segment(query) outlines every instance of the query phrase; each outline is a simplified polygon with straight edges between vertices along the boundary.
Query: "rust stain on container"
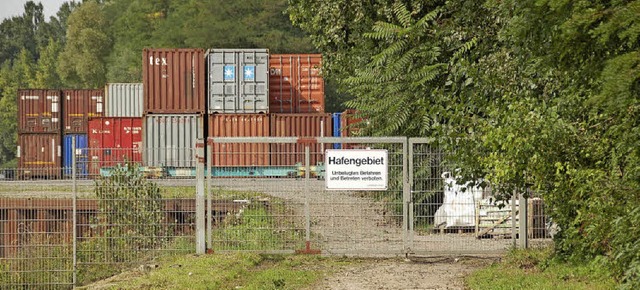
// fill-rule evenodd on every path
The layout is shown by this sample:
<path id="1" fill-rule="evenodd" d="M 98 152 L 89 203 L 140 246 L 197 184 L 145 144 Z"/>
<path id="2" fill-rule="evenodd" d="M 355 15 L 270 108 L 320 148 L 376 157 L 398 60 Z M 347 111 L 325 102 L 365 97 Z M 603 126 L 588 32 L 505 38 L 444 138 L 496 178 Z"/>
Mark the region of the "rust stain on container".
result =
<path id="1" fill-rule="evenodd" d="M 271 54 L 269 61 L 269 104 L 271 113 L 324 113 L 325 107 L 324 82 L 321 73 L 322 56 L 319 54 Z"/>
<path id="2" fill-rule="evenodd" d="M 205 113 L 205 66 L 203 49 L 143 49 L 143 76 L 144 114 L 182 114 Z"/>
<path id="3" fill-rule="evenodd" d="M 57 90 L 31 89 L 18 90 L 18 133 L 57 133 L 61 131 L 61 103 L 60 96 L 61 92 Z"/>
<path id="4" fill-rule="evenodd" d="M 57 179 L 61 177 L 62 161 L 61 134 L 51 133 L 41 133 L 37 134 L 19 134 L 19 138 L 17 151 L 19 176 L 23 178 L 44 178 Z"/>
<path id="5" fill-rule="evenodd" d="M 88 119 L 91 118 L 103 116 L 104 108 L 104 90 L 81 89 L 77 90 L 62 90 L 63 116 L 63 133 L 67 134 L 80 133 L 87 133 L 88 127 Z"/>
<path id="6" fill-rule="evenodd" d="M 214 114 L 208 116 L 208 137 L 269 137 L 270 120 L 269 115 L 261 114 Z M 269 165 L 269 144 L 263 143 L 242 144 L 220 143 L 216 143 L 212 145 L 213 147 L 213 160 L 212 164 L 215 166 L 262 166 Z"/>
<path id="7" fill-rule="evenodd" d="M 271 114 L 271 137 L 326 137 L 332 135 L 332 119 L 330 113 L 322 114 L 306 113 L 308 114 Z M 278 166 L 291 166 L 297 163 L 304 164 L 305 158 L 305 147 L 309 145 L 311 165 L 316 165 L 324 160 L 324 149 L 330 149 L 331 144 L 309 143 L 304 144 L 271 144 L 271 165 Z"/>

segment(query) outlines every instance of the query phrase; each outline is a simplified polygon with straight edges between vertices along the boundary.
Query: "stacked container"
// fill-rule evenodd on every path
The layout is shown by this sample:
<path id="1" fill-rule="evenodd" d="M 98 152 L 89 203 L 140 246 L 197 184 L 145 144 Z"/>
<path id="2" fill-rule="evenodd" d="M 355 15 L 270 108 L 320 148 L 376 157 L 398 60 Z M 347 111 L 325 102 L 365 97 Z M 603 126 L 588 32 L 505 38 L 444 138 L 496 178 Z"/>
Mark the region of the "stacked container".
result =
<path id="1" fill-rule="evenodd" d="M 325 114 L 324 82 L 321 74 L 322 56 L 318 54 L 274 54 L 269 56 L 269 87 L 270 117 L 271 121 L 270 136 L 275 137 L 317 137 L 332 136 L 332 119 L 330 114 Z M 270 148 L 271 154 L 271 165 L 278 166 L 293 166 L 297 164 L 304 164 L 305 158 L 305 147 L 310 147 L 310 165 L 316 165 L 323 162 L 325 145 L 314 143 L 302 143 L 300 144 L 272 144 Z"/>
<path id="2" fill-rule="evenodd" d="M 108 170 L 116 166 L 131 163 L 142 163 L 142 135 L 143 97 L 143 83 L 110 83 L 105 86 L 104 116 L 91 118 L 88 123 L 89 130 L 88 139 L 88 151 L 87 156 L 89 173 L 93 176 L 101 174 L 101 170 Z"/>
<path id="3" fill-rule="evenodd" d="M 144 115 L 142 123 L 143 131 L 143 148 L 142 152 L 143 163 L 148 166 L 166 167 L 170 170 L 177 168 L 195 167 L 195 145 L 198 138 L 205 138 L 203 115 L 206 111 L 205 85 L 205 66 L 204 49 L 143 49 L 143 82 L 144 100 L 143 109 Z"/>
<path id="4" fill-rule="evenodd" d="M 206 58 L 208 70 L 208 128 L 207 132 L 209 137 L 268 137 L 270 128 L 269 113 L 269 54 L 267 49 L 209 49 Z M 218 167 L 246 167 L 269 166 L 269 144 L 254 144 L 210 144 L 213 154 L 212 165 Z"/>
<path id="5" fill-rule="evenodd" d="M 88 159 L 89 161 L 88 170 L 92 176 L 100 175 L 100 170 L 111 168 L 129 162 L 138 163 L 142 161 L 141 153 L 142 133 L 142 118 L 122 117 L 102 117 L 89 120 L 88 149 Z"/>
<path id="6" fill-rule="evenodd" d="M 61 156 L 61 124 L 62 120 L 61 109 L 61 96 L 59 90 L 30 89 L 18 90 L 18 143 L 17 152 L 19 172 L 19 178 L 28 178 L 32 177 L 47 178 L 59 178 L 61 174 L 62 161 Z"/>
<path id="7" fill-rule="evenodd" d="M 62 95 L 63 129 L 63 172 L 65 176 L 71 176 L 72 172 L 74 154 L 76 161 L 76 173 L 81 177 L 86 177 L 88 173 L 88 166 L 87 162 L 88 158 L 87 145 L 88 122 L 89 118 L 94 118 L 103 116 L 104 112 L 104 90 L 100 90 L 81 89 L 79 90 L 63 90 Z M 73 150 L 73 138 L 76 138 L 76 151 Z"/>
<path id="8" fill-rule="evenodd" d="M 271 114 L 271 137 L 324 137 L 331 136 L 332 129 L 331 114 Z M 271 164 L 275 166 L 290 166 L 298 164 L 304 164 L 305 160 L 305 147 L 309 146 L 310 154 L 310 165 L 316 165 L 324 160 L 324 154 L 325 144 L 320 143 L 300 143 L 296 144 L 271 144 Z"/>
<path id="9" fill-rule="evenodd" d="M 324 84 L 320 69 L 322 58 L 321 54 L 274 54 L 269 57 L 269 108 L 271 113 L 324 113 L 325 104 L 324 91 Z"/>
<path id="10" fill-rule="evenodd" d="M 267 49 L 211 49 L 207 53 L 209 96 L 209 114 L 222 113 L 269 113 L 269 88 L 268 69 L 269 54 Z"/>

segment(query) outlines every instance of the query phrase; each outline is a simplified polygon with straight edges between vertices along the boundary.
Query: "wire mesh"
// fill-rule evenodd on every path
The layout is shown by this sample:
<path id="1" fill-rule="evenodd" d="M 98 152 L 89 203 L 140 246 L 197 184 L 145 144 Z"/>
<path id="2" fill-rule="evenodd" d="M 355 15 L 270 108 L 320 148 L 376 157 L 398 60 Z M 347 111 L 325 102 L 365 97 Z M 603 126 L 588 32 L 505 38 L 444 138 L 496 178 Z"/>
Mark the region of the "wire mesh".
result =
<path id="1" fill-rule="evenodd" d="M 381 256 L 394 256 L 403 254 L 402 212 L 403 208 L 403 142 L 377 143 L 363 141 L 347 144 L 351 148 L 387 149 L 389 156 L 389 189 L 385 191 L 339 191 L 327 190 L 325 182 L 325 150 L 334 147 L 330 141 L 318 142 L 279 141 L 275 142 L 261 141 L 257 138 L 252 142 L 269 146 L 237 146 L 231 138 L 216 138 L 214 143 L 229 144 L 226 148 L 235 148 L 239 150 L 211 153 L 227 160 L 266 153 L 243 150 L 253 148 L 268 148 L 269 165 L 236 167 L 232 169 L 228 166 L 213 166 L 210 172 L 234 172 L 236 176 L 212 176 L 210 193 L 214 200 L 235 201 L 233 205 L 214 218 L 216 222 L 211 233 L 212 240 L 211 249 L 215 251 L 315 252 L 332 255 Z"/>
<path id="2" fill-rule="evenodd" d="M 19 180 L 11 180 L 10 176 L 5 175 L 0 184 L 0 288 L 16 289 L 49 288 L 73 288 L 73 211 L 71 186 L 69 183 L 49 180 L 24 182 Z M 24 172 L 15 169 L 11 169 L 13 176 L 23 176 Z"/>

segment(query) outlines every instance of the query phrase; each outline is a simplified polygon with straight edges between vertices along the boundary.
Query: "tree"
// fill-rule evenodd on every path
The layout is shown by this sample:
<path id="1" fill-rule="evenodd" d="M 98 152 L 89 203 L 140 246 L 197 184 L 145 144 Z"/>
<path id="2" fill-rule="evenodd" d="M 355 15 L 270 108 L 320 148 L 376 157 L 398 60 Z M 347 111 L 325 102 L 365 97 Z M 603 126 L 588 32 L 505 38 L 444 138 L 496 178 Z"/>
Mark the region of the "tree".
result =
<path id="1" fill-rule="evenodd" d="M 35 88 L 61 88 L 61 82 L 56 70 L 57 66 L 57 60 L 60 53 L 61 47 L 59 43 L 51 38 L 46 46 L 41 51 L 40 59 L 38 61 L 35 68 L 35 76 L 31 86 Z"/>
<path id="2" fill-rule="evenodd" d="M 95 88 L 104 86 L 106 82 L 106 60 L 111 48 L 111 40 L 106 31 L 106 26 L 107 22 L 105 18 L 101 7 L 95 1 L 86 1 L 71 13 L 68 20 L 67 41 L 63 50 L 60 55 L 59 64 L 57 70 L 66 86 L 76 88 Z"/>

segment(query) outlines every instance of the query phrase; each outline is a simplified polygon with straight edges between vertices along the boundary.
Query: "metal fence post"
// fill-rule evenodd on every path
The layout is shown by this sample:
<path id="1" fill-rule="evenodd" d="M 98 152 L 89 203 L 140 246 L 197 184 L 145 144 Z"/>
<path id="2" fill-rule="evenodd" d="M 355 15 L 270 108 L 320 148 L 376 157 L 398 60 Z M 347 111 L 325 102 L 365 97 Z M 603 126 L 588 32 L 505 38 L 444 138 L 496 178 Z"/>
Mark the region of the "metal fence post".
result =
<path id="1" fill-rule="evenodd" d="M 403 148 L 403 156 L 402 160 L 403 172 L 402 176 L 403 192 L 403 240 L 405 255 L 408 255 L 413 245 L 413 206 L 411 188 L 412 184 L 410 182 L 409 163 L 413 165 L 412 154 L 409 153 L 409 139 L 406 137 L 402 144 Z"/>
<path id="2" fill-rule="evenodd" d="M 516 220 L 517 216 L 516 211 L 517 211 L 516 206 L 516 196 L 517 194 L 515 190 L 512 194 L 511 203 L 511 216 L 512 224 L 511 222 L 512 230 L 511 234 L 512 236 L 512 241 L 514 249 L 517 245 L 517 238 L 516 240 L 517 232 L 517 225 Z"/>
<path id="3" fill-rule="evenodd" d="M 207 238 L 207 249 L 213 249 L 212 238 L 212 233 L 213 235 L 212 228 L 213 228 L 212 224 L 213 220 L 212 215 L 212 186 L 211 181 L 212 177 L 212 153 L 213 147 L 208 145 L 206 149 L 207 155 L 207 166 L 205 171 L 206 175 L 207 186 L 206 190 L 207 194 L 206 196 L 207 200 L 207 234 L 206 232 Z"/>
<path id="4" fill-rule="evenodd" d="M 528 200 L 524 194 L 520 194 L 519 207 L 520 221 L 519 234 L 520 248 L 524 249 L 528 249 L 528 224 L 527 226 L 528 215 L 527 211 L 528 207 Z"/>
<path id="5" fill-rule="evenodd" d="M 310 149 L 308 145 L 305 145 L 305 174 L 304 178 L 305 186 L 304 184 L 305 192 L 305 218 L 306 222 L 305 226 L 306 234 L 306 243 L 309 244 L 310 242 L 310 220 L 309 197 L 310 196 L 309 189 L 310 167 Z"/>
<path id="6" fill-rule="evenodd" d="M 206 253 L 205 234 L 205 209 L 204 180 L 204 143 L 203 139 L 198 139 L 196 145 L 196 216 L 196 254 L 200 255 Z"/>
<path id="7" fill-rule="evenodd" d="M 72 138 L 72 195 L 72 228 L 73 239 L 72 244 L 73 266 L 72 283 L 74 287 L 77 282 L 77 197 L 76 162 L 76 138 L 74 135 Z"/>

